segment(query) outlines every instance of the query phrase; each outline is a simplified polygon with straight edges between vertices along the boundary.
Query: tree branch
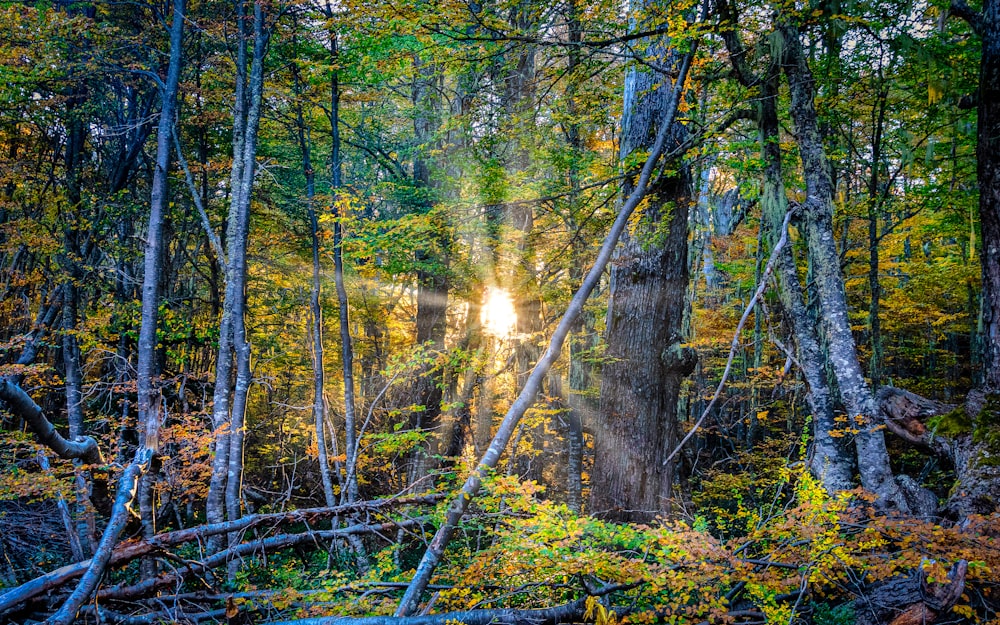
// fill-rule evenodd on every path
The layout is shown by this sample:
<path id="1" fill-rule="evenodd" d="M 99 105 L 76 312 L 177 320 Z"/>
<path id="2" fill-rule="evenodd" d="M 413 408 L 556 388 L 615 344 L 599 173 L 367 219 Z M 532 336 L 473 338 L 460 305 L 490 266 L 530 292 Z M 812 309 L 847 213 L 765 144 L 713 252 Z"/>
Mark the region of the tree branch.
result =
<path id="1" fill-rule="evenodd" d="M 983 15 L 970 7 L 965 0 L 952 0 L 950 7 L 952 13 L 967 22 L 976 34 L 982 36 L 985 25 L 983 19 Z"/>
<path id="2" fill-rule="evenodd" d="M 63 437 L 46 417 L 44 412 L 18 384 L 8 377 L 1 377 L 0 382 L 0 400 L 6 402 L 10 411 L 24 421 L 40 442 L 51 449 L 64 459 L 79 459 L 89 464 L 103 464 L 103 459 L 96 440 L 88 436 L 80 436 L 71 441 Z"/>
<path id="3" fill-rule="evenodd" d="M 135 559 L 164 549 L 168 547 L 235 531 L 245 531 L 263 525 L 289 524 L 326 518 L 349 513 L 372 512 L 384 509 L 408 505 L 428 505 L 440 501 L 444 495 L 436 494 L 417 497 L 395 498 L 331 507 L 306 509 L 277 513 L 247 515 L 237 520 L 179 530 L 158 535 L 147 541 L 130 542 L 117 546 L 108 561 L 108 566 L 119 566 Z M 83 574 L 91 564 L 90 559 L 63 567 L 29 581 L 0 595 L 0 615 L 23 603 L 52 590 Z"/>

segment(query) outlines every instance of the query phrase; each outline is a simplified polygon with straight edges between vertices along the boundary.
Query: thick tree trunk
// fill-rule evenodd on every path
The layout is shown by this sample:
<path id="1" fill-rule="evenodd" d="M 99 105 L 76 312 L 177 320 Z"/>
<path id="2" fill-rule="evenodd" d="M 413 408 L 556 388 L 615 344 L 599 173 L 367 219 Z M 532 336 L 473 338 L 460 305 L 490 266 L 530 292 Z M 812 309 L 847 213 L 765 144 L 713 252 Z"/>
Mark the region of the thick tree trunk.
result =
<path id="1" fill-rule="evenodd" d="M 977 150 L 977 175 L 979 186 L 979 213 L 982 236 L 980 256 L 982 271 L 982 300 L 983 316 L 982 333 L 983 386 L 990 393 L 1000 392 L 1000 0 L 984 0 L 982 13 L 978 15 L 978 29 L 982 41 L 978 105 Z"/>
<path id="2" fill-rule="evenodd" d="M 618 521 L 646 522 L 660 514 L 669 513 L 674 464 L 665 462 L 678 440 L 677 405 L 682 379 L 692 371 L 695 360 L 692 350 L 681 347 L 685 300 L 688 283 L 687 222 L 691 180 L 686 166 L 680 164 L 675 175 L 663 176 L 651 187 L 636 231 L 624 236 L 612 262 L 610 295 L 606 325 L 607 362 L 603 369 L 600 414 L 595 430 L 590 513 Z M 684 86 L 671 84 L 663 75 L 636 68 L 629 70 L 625 84 L 621 158 L 623 162 L 635 152 L 648 150 L 673 101 Z M 651 49 L 660 65 L 671 66 L 676 59 L 663 42 Z M 669 148 L 676 148 L 687 138 L 684 126 L 675 123 L 668 131 Z M 626 196 L 632 193 L 634 184 L 630 176 L 622 189 Z"/>

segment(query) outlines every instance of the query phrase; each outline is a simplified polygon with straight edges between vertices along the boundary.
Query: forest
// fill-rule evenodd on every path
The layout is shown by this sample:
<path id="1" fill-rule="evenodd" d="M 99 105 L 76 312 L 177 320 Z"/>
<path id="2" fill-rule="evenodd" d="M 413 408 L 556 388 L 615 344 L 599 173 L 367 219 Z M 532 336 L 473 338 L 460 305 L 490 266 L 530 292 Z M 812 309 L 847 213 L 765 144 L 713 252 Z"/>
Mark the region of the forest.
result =
<path id="1" fill-rule="evenodd" d="M 0 0 L 0 623 L 33 624 L 554 625 L 558 623 L 716 625 L 847 625 L 1000 624 L 1000 0 Z"/>

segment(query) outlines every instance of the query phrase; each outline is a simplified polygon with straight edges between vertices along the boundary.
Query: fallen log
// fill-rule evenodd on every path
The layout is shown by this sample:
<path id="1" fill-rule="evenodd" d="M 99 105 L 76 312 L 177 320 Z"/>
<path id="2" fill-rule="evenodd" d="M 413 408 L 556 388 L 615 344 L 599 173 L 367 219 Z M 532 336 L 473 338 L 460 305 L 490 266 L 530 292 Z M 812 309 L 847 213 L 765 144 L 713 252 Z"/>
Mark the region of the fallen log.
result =
<path id="1" fill-rule="evenodd" d="M 952 609 L 962 594 L 968 567 L 967 561 L 959 560 L 950 570 L 947 581 L 943 583 L 933 583 L 929 581 L 925 570 L 921 569 L 914 574 L 906 577 L 896 577 L 876 585 L 871 591 L 858 598 L 855 602 L 856 625 L 929 625 Z"/>
<path id="2" fill-rule="evenodd" d="M 301 619 L 289 621 L 271 621 L 264 625 L 446 625 L 450 623 L 462 623 L 466 625 L 549 625 L 580 622 L 586 611 L 586 599 L 582 598 L 573 602 L 550 608 L 528 609 L 515 609 L 505 608 L 474 610 L 404 617 L 382 616 L 353 618 L 349 617 L 322 617 Z"/>
<path id="3" fill-rule="evenodd" d="M 945 460 L 954 467 L 956 481 L 943 508 L 945 515 L 962 522 L 972 514 L 988 514 L 998 509 L 1000 488 L 1000 419 L 1000 396 L 976 391 L 970 392 L 963 407 L 927 399 L 899 388 L 884 387 L 878 392 L 878 399 L 888 430 L 905 441 L 922 448 Z"/>

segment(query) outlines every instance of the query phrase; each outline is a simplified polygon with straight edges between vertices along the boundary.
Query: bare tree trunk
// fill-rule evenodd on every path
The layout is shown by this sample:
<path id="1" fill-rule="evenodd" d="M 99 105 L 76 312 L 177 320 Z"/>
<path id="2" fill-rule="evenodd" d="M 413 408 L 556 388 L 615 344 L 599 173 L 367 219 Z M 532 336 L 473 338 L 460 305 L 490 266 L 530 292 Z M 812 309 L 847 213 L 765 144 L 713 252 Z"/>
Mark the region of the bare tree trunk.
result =
<path id="1" fill-rule="evenodd" d="M 810 464 L 813 473 L 830 493 L 851 488 L 853 473 L 852 457 L 840 439 L 830 434 L 837 427 L 833 412 L 833 397 L 828 380 L 816 322 L 806 305 L 795 261 L 794 248 L 790 245 L 778 258 L 778 283 L 781 302 L 791 323 L 800 367 L 809 389 L 808 401 L 813 417 L 814 442 Z M 763 77 L 757 77 L 751 74 L 745 48 L 734 30 L 728 28 L 722 32 L 737 77 L 747 88 L 759 84 L 760 96 L 757 113 L 757 123 L 764 166 L 761 194 L 762 213 L 773 246 L 781 235 L 784 217 L 788 210 L 783 170 L 781 166 L 780 131 L 778 116 L 778 90 L 781 59 L 772 59 Z M 731 5 L 725 0 L 718 4 L 721 17 L 729 24 L 737 24 L 738 20 Z"/>
<path id="2" fill-rule="evenodd" d="M 241 186 L 244 164 L 244 146 L 247 125 L 246 66 L 247 51 L 246 12 L 245 0 L 236 0 L 237 40 L 233 122 L 233 158 L 230 175 L 230 203 L 226 236 L 227 260 L 224 278 L 225 285 L 216 362 L 212 417 L 215 441 L 212 468 L 206 504 L 206 522 L 219 523 L 225 520 L 225 503 L 230 444 L 230 399 L 233 358 L 233 302 L 236 296 L 232 270 L 234 258 L 244 246 L 240 229 L 246 219 L 241 213 Z M 209 553 L 221 549 L 221 538 L 213 537 L 208 544 Z"/>
<path id="3" fill-rule="evenodd" d="M 606 325 L 607 363 L 603 366 L 599 422 L 594 433 L 594 465 L 591 481 L 590 513 L 618 521 L 645 522 L 670 511 L 674 464 L 665 461 L 678 439 L 677 405 L 682 379 L 692 371 L 697 358 L 692 349 L 681 347 L 685 300 L 688 283 L 687 218 L 691 182 L 688 168 L 680 163 L 674 175 L 660 177 L 650 188 L 647 203 L 635 232 L 625 234 L 612 263 L 611 286 Z M 660 125 L 665 123 L 672 101 L 681 97 L 682 84 L 676 85 L 644 68 L 632 68 L 626 76 L 622 125 L 621 160 L 650 148 Z M 678 60 L 666 41 L 653 42 L 649 51 L 661 66 L 672 66 Z M 688 138 L 683 124 L 673 124 L 668 131 L 669 149 L 677 149 Z M 634 191 L 634 182 L 628 176 L 622 190 L 627 197 Z"/>
<path id="4" fill-rule="evenodd" d="M 168 171 L 170 163 L 170 148 L 176 115 L 176 101 L 181 66 L 184 13 L 184 0 L 174 0 L 170 31 L 170 55 L 166 79 L 161 89 L 162 103 L 157 140 L 157 151 L 151 195 L 145 252 L 142 294 L 142 319 L 139 336 L 138 403 L 140 410 L 141 443 L 134 459 L 123 472 L 110 518 L 88 568 L 77 587 L 49 622 L 53 625 L 67 625 L 74 621 L 80 608 L 90 597 L 103 575 L 119 536 L 129 516 L 129 506 L 134 497 L 139 480 L 148 469 L 159 448 L 160 417 L 152 383 L 154 367 L 163 241 L 161 237 L 164 215 L 168 205 Z"/>
<path id="5" fill-rule="evenodd" d="M 333 228 L 333 249 L 335 286 L 337 294 L 344 388 L 345 420 L 346 487 L 342 495 L 342 501 L 349 503 L 356 501 L 358 497 L 357 462 L 358 443 L 357 436 L 355 387 L 353 369 L 353 347 L 349 321 L 349 302 L 344 281 L 343 238 L 342 222 L 344 206 L 340 201 L 339 194 L 342 187 L 342 161 L 339 129 L 340 119 L 339 111 L 340 101 L 338 36 L 330 32 L 332 73 L 331 82 L 331 120 L 333 140 L 331 158 L 334 223 Z"/>
<path id="6" fill-rule="evenodd" d="M 805 305 L 792 245 L 780 254 L 778 261 L 780 299 L 793 329 L 798 360 L 809 390 L 808 400 L 813 417 L 814 442 L 810 464 L 812 471 L 822 482 L 827 491 L 831 493 L 852 488 L 853 464 L 851 456 L 839 438 L 830 434 L 838 426 L 834 420 L 833 397 L 827 379 L 817 328 Z M 758 121 L 764 168 L 763 187 L 761 197 L 763 215 L 768 227 L 772 246 L 781 234 L 781 224 L 788 207 L 781 162 L 777 105 L 779 75 L 775 64 L 761 85 L 761 95 Z"/>
<path id="7" fill-rule="evenodd" d="M 240 518 L 242 511 L 242 487 L 246 410 L 251 379 L 251 350 L 246 331 L 246 300 L 247 252 L 250 206 L 256 166 L 256 153 L 263 92 L 263 68 L 268 36 L 264 28 L 263 6 L 261 0 L 256 0 L 254 4 L 253 29 L 253 50 L 249 75 L 247 113 L 243 154 L 242 178 L 238 187 L 239 199 L 238 213 L 239 243 L 237 248 L 230 247 L 228 257 L 230 264 L 228 273 L 234 283 L 232 303 L 227 302 L 232 310 L 233 345 L 236 364 L 236 374 L 230 419 L 229 448 L 225 498 L 227 519 L 231 521 Z M 231 560 L 229 568 L 229 577 L 232 581 L 238 568 L 238 560 Z M 239 541 L 239 535 L 234 533 L 227 537 L 231 546 Z"/>
<path id="8" fill-rule="evenodd" d="M 331 117 L 332 139 L 331 160 L 333 213 L 335 218 L 333 226 L 333 246 L 335 286 L 337 294 L 344 386 L 345 420 L 346 476 L 341 498 L 342 503 L 352 503 L 358 500 L 357 458 L 359 447 L 357 435 L 355 388 L 353 368 L 354 354 L 349 322 L 349 303 L 344 280 L 343 237 L 343 227 L 340 219 L 346 215 L 345 203 L 340 202 L 339 192 L 342 187 L 342 161 L 339 129 L 340 119 L 339 51 L 337 34 L 330 32 L 332 70 L 331 85 Z M 357 565 L 360 572 L 368 571 L 369 565 L 364 544 L 358 535 L 348 535 L 348 540 L 355 553 Z"/>
<path id="9" fill-rule="evenodd" d="M 258 0 L 253 4 L 252 37 L 248 32 L 245 0 L 237 0 L 238 31 L 233 144 L 233 160 L 230 185 L 230 203 L 226 243 L 227 261 L 225 273 L 226 286 L 223 302 L 214 394 L 213 423 L 216 430 L 215 455 L 206 510 L 208 522 L 221 522 L 227 514 L 232 521 L 241 515 L 241 500 L 244 430 L 247 396 L 251 380 L 250 350 L 245 327 L 247 255 L 250 204 L 256 167 L 256 151 L 263 90 L 263 65 L 269 35 L 264 28 L 263 4 Z M 247 62 L 247 40 L 254 41 L 248 73 Z M 209 543 L 209 551 L 216 551 L 222 547 L 217 538 Z M 234 359 L 236 367 L 235 385 L 232 380 Z"/>
<path id="10" fill-rule="evenodd" d="M 865 488 L 877 495 L 881 506 L 903 512 L 911 511 L 905 494 L 893 476 L 881 426 L 882 420 L 871 389 L 865 378 L 859 362 L 854 338 L 851 330 L 843 278 L 833 230 L 833 185 L 815 111 L 813 79 L 805 57 L 797 28 L 784 24 L 779 27 L 783 37 L 786 55 L 784 68 L 789 80 L 791 96 L 791 112 L 802 162 L 807 194 L 805 204 L 807 236 L 812 257 L 819 300 L 822 307 L 829 346 L 829 356 L 845 406 L 854 421 L 849 426 L 857 430 L 854 438 L 862 483 Z"/>
<path id="11" fill-rule="evenodd" d="M 302 110 L 301 79 L 298 72 L 298 66 L 293 63 L 292 68 L 296 98 L 296 118 L 297 134 L 302 158 L 303 170 L 306 181 L 306 200 L 308 217 L 310 224 L 312 255 L 312 281 L 310 297 L 310 331 L 313 350 L 313 413 L 321 478 L 325 501 L 328 506 L 332 506 L 336 503 L 330 469 L 326 438 L 326 420 L 324 354 L 322 323 L 321 293 L 318 220 L 315 208 L 315 173 L 311 160 L 311 148 L 309 130 L 304 121 Z"/>

